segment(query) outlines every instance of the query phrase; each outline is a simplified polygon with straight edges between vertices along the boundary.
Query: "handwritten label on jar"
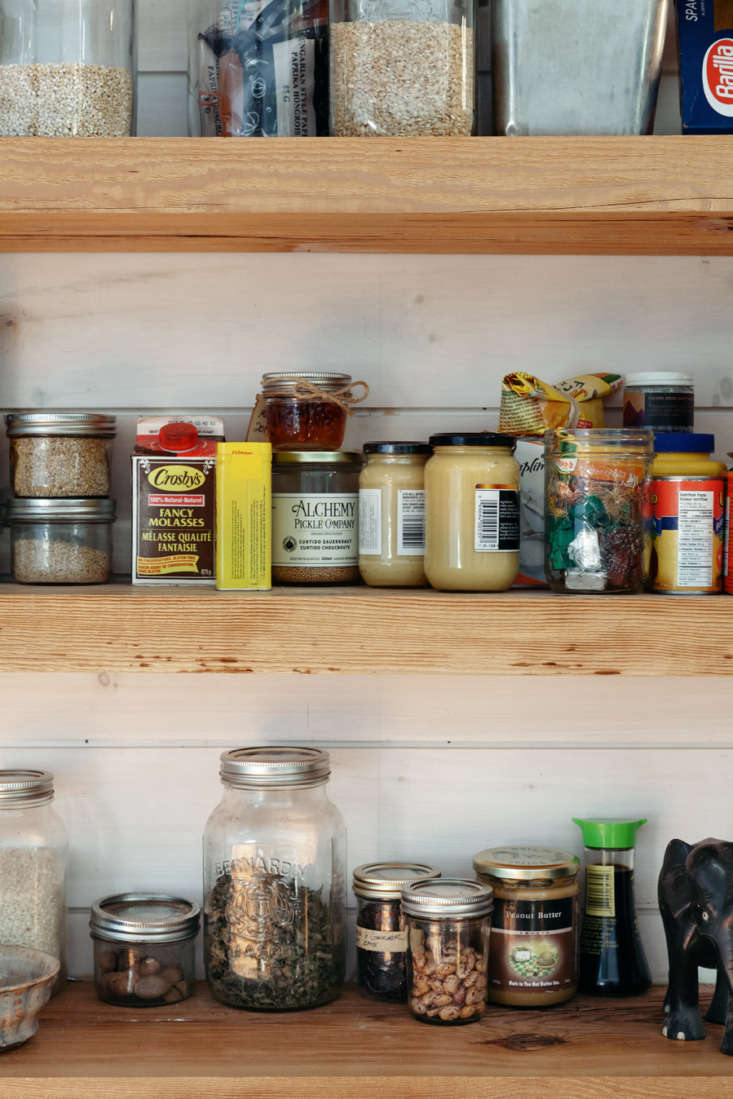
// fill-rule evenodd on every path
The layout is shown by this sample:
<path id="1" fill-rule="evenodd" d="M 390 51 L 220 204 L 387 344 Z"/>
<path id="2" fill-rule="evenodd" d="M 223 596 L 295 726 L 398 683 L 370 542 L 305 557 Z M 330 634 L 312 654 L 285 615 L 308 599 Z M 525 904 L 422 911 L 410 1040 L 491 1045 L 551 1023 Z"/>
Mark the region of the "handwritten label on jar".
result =
<path id="1" fill-rule="evenodd" d="M 475 491 L 475 533 L 474 548 L 475 552 L 495 552 L 518 551 L 520 542 L 520 525 L 519 494 L 516 489 L 493 486 L 477 485 Z"/>
<path id="2" fill-rule="evenodd" d="M 425 494 L 423 490 L 399 490 L 397 514 L 398 524 L 398 556 L 424 556 L 425 506 Z"/>
<path id="3" fill-rule="evenodd" d="M 310 567 L 355 566 L 358 560 L 358 493 L 346 494 L 273 494 L 272 564 L 276 567 L 306 565 Z"/>
<path id="4" fill-rule="evenodd" d="M 407 930 L 382 931 L 356 926 L 356 945 L 358 949 L 382 953 L 395 953 L 406 952 L 408 944 L 408 935 Z"/>

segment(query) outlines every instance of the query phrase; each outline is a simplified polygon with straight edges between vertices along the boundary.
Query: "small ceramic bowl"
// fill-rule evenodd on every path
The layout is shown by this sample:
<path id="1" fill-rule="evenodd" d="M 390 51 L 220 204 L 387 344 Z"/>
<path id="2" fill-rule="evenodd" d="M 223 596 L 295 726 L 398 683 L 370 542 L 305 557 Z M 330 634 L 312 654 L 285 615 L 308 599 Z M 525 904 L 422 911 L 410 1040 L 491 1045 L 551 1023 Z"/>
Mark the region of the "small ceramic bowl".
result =
<path id="1" fill-rule="evenodd" d="M 26 947 L 0 944 L 0 1051 L 4 1051 L 21 1045 L 33 1036 L 38 1028 L 38 1014 L 49 999 L 60 967 L 59 961 L 49 954 Z"/>

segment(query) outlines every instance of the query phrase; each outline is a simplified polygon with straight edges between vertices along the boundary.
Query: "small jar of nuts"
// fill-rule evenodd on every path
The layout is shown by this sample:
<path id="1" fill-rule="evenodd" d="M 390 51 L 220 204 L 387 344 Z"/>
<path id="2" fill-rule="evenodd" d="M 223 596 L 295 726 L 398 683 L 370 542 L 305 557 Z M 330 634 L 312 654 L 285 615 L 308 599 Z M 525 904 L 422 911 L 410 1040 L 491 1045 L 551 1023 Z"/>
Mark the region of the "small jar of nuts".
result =
<path id="1" fill-rule="evenodd" d="M 200 906 L 180 898 L 164 895 L 127 893 L 106 898 L 93 905 L 89 931 L 94 942 L 94 970 L 97 995 L 104 1002 L 120 1006 L 145 1007 L 178 1003 L 191 995 L 194 988 L 194 949 L 200 921 Z"/>
<path id="2" fill-rule="evenodd" d="M 413 882 L 402 890 L 402 906 L 408 933 L 407 975 L 409 1007 L 418 1020 L 439 1025 L 460 1025 L 478 1021 L 485 1011 L 488 979 L 489 938 L 492 907 L 492 888 L 479 883 L 461 879 L 437 879 Z"/>

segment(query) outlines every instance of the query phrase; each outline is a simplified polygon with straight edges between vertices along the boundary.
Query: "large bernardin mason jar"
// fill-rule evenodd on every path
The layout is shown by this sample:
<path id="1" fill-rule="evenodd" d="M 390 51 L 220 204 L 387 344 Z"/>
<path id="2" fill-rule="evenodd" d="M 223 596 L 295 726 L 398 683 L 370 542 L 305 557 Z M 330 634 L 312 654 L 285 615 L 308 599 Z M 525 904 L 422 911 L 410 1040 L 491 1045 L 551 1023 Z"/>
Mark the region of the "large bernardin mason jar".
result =
<path id="1" fill-rule="evenodd" d="M 224 789 L 223 798 L 208 820 L 204 837 L 205 970 L 214 996 L 228 1006 L 265 1011 L 288 1011 L 315 1007 L 337 998 L 344 981 L 345 830 L 341 814 L 327 797 L 326 786 L 330 772 L 329 753 L 313 748 L 287 747 L 258 747 L 233 750 L 222 754 L 220 773 Z"/>
<path id="2" fill-rule="evenodd" d="M 134 0 L 0 0 L 0 136 L 87 137 L 128 137 L 133 129 L 134 85 Z"/>
<path id="3" fill-rule="evenodd" d="M 48 772 L 32 770 L 0 770 L 0 942 L 44 951 L 59 960 L 61 968 L 54 987 L 57 991 L 66 979 L 66 914 L 65 885 L 68 845 L 64 824 L 53 808 L 54 788 L 53 775 Z"/>
<path id="4" fill-rule="evenodd" d="M 332 135 L 354 137 L 469 136 L 474 132 L 476 95 L 475 34 L 475 0 L 330 0 L 330 90 Z"/>

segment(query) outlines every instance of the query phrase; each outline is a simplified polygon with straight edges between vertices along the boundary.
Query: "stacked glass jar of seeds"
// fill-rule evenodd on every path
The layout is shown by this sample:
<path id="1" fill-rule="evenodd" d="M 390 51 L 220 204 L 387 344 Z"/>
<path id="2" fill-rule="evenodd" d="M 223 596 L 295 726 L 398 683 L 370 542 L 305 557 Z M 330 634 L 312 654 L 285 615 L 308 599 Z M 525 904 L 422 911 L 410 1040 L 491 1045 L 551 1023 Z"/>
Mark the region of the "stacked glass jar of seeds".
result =
<path id="1" fill-rule="evenodd" d="M 7 419 L 13 497 L 8 504 L 7 518 L 11 533 L 11 572 L 17 582 L 35 584 L 90 584 L 107 582 L 111 571 L 111 533 L 115 515 L 115 503 L 110 498 L 109 450 L 116 431 L 116 418 L 100 414 L 35 412 L 9 415 Z"/>

